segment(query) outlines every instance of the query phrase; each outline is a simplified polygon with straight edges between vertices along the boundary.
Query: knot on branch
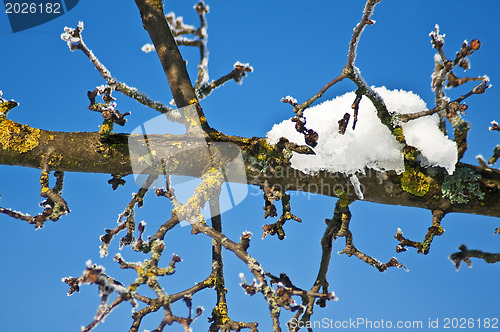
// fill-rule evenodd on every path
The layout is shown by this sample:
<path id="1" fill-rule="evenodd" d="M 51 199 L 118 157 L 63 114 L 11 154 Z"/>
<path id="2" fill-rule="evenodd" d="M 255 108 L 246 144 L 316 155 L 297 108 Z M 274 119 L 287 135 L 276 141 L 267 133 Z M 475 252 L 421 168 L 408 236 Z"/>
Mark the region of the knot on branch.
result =
<path id="1" fill-rule="evenodd" d="M 117 100 L 111 95 L 113 89 L 109 86 L 100 86 L 92 91 L 88 91 L 87 95 L 90 101 L 88 108 L 90 110 L 101 113 L 105 123 L 101 127 L 101 133 L 108 134 L 112 129 L 112 124 L 116 123 L 121 126 L 124 126 L 126 122 L 125 116 L 132 114 L 130 112 L 120 113 L 116 108 L 117 104 L 113 101 Z M 95 99 L 98 95 L 102 95 L 103 103 L 97 103 Z M 111 128 L 104 128 L 105 124 L 106 125 Z"/>
<path id="2" fill-rule="evenodd" d="M 253 72 L 253 67 L 248 63 L 242 63 L 238 61 L 233 65 L 234 69 L 230 74 L 236 83 L 240 84 L 241 86 L 243 77 L 247 76 L 247 73 Z"/>

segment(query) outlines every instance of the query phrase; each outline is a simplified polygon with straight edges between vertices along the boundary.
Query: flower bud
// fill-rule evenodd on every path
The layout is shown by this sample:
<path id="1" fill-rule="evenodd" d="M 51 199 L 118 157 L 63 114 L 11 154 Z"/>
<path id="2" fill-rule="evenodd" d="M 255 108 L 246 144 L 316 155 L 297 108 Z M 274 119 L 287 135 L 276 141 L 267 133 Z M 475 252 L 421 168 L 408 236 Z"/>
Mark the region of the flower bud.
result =
<path id="1" fill-rule="evenodd" d="M 481 44 L 481 42 L 477 39 L 475 39 L 470 42 L 470 44 L 471 48 L 475 51 L 476 51 L 480 48 Z"/>

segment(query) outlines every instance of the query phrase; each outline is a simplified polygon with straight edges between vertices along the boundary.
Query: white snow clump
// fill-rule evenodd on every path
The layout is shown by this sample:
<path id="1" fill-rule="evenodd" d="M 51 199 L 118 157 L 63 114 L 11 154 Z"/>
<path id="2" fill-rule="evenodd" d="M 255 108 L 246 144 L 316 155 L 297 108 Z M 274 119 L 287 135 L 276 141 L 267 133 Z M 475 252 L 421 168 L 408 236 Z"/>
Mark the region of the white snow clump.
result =
<path id="1" fill-rule="evenodd" d="M 359 114 L 355 130 L 352 129 L 352 116 L 344 136 L 339 133 L 338 122 L 347 112 L 352 114 L 351 106 L 356 97 L 355 92 L 351 92 L 305 110 L 304 115 L 307 121 L 307 127 L 316 131 L 319 135 L 318 145 L 314 149 L 316 155 L 306 155 L 293 152 L 291 163 L 292 167 L 307 173 L 314 173 L 321 170 L 343 173 L 347 175 L 353 175 L 357 172 L 364 174 L 365 167 L 380 171 L 394 170 L 399 173 L 404 172 L 403 144 L 399 143 L 386 126 L 382 124 L 377 116 L 375 108 L 369 99 L 364 96 L 359 105 Z M 438 129 L 439 119 L 437 114 L 430 116 L 426 116 L 401 124 L 406 142 L 420 151 L 419 161 L 422 166 L 439 166 L 445 168 L 450 175 L 454 172 L 457 159 L 457 145 Z M 389 90 L 384 87 L 373 88 L 383 99 L 390 113 L 404 114 L 424 111 L 428 109 L 424 101 L 417 95 L 411 92 L 400 90 Z M 284 137 L 298 144 L 305 145 L 304 136 L 296 131 L 294 123 L 290 119 L 277 124 L 266 134 L 269 144 L 276 144 L 280 137 Z"/>

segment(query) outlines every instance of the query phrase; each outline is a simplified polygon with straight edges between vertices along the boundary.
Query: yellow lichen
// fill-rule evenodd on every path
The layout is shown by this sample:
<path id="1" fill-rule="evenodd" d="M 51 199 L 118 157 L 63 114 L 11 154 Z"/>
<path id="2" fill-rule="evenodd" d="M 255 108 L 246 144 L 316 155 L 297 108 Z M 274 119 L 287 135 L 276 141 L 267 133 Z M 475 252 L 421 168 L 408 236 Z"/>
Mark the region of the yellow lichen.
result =
<path id="1" fill-rule="evenodd" d="M 403 151 L 404 159 L 410 161 L 416 161 L 419 154 L 419 151 L 417 150 L 413 147 L 408 146 L 406 147 L 405 147 Z"/>
<path id="2" fill-rule="evenodd" d="M 169 156 L 167 157 L 162 159 L 162 167 L 163 172 L 172 172 L 177 169 L 177 168 L 180 163 L 178 159 L 173 156 Z"/>
<path id="3" fill-rule="evenodd" d="M 395 137 L 398 142 L 403 143 L 405 142 L 405 137 L 403 131 L 401 127 L 398 127 L 394 129 L 392 133 Z"/>
<path id="4" fill-rule="evenodd" d="M 58 166 L 63 158 L 62 154 L 58 154 L 60 155 L 55 155 L 51 156 L 51 157 L 48 163 L 50 167 L 51 166 L 54 167 Z"/>
<path id="5" fill-rule="evenodd" d="M 113 123 L 110 121 L 105 121 L 100 127 L 99 133 L 102 134 L 109 134 L 113 129 Z"/>
<path id="6" fill-rule="evenodd" d="M 214 130 L 209 133 L 209 136 L 213 139 L 217 141 L 217 140 L 221 140 L 220 139 L 222 135 L 223 134 L 219 131 Z"/>
<path id="7" fill-rule="evenodd" d="M 350 200 L 348 194 L 344 191 L 341 189 L 339 188 L 335 190 L 335 195 L 339 198 L 338 202 L 341 207 L 345 207 L 349 206 L 352 202 L 352 200 Z"/>
<path id="8" fill-rule="evenodd" d="M 405 191 L 416 196 L 422 197 L 429 191 L 430 185 L 425 175 L 421 172 L 416 169 L 409 167 L 407 167 L 403 173 L 401 177 L 401 188 Z"/>
<path id="9" fill-rule="evenodd" d="M 189 125 L 189 126 L 194 127 L 199 127 L 200 125 L 200 118 L 199 118 L 196 116 L 188 116 L 186 113 L 186 120 Z"/>
<path id="10" fill-rule="evenodd" d="M 10 120 L 5 120 L 0 122 L 0 144 L 4 150 L 9 150 L 24 153 L 31 150 L 39 145 L 40 131 L 39 129 L 33 128 L 26 125 L 21 125 L 17 123 Z"/>
<path id="11" fill-rule="evenodd" d="M 163 11 L 163 0 L 154 0 L 154 3 L 159 10 Z"/>
<path id="12" fill-rule="evenodd" d="M 223 324 L 227 323 L 229 321 L 227 308 L 227 304 L 224 302 L 219 302 L 217 306 L 213 309 L 212 315 L 215 317 Z"/>
<path id="13" fill-rule="evenodd" d="M 4 102 L 0 102 L 0 114 L 4 116 L 12 109 L 18 105 L 18 103 L 14 101 L 2 101 Z"/>
<path id="14" fill-rule="evenodd" d="M 50 134 L 50 136 L 49 134 L 46 140 L 45 139 L 45 144 L 48 144 L 50 141 L 54 140 L 54 135 Z"/>
<path id="15" fill-rule="evenodd" d="M 43 171 L 40 176 L 41 192 L 43 194 L 47 193 L 49 190 L 49 186 L 48 188 L 49 180 L 48 178 L 50 173 Z"/>

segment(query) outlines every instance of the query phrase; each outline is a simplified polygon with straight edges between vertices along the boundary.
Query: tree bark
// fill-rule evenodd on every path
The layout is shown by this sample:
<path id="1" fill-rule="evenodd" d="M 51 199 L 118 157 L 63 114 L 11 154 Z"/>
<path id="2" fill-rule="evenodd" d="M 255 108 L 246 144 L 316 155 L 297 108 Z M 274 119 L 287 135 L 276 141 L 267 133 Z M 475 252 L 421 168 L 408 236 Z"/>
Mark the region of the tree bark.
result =
<path id="1" fill-rule="evenodd" d="M 281 157 L 282 166 L 273 173 L 265 172 L 263 164 L 254 162 L 275 153 L 276 150 L 263 151 L 255 146 L 268 146 L 265 142 L 265 138 L 248 138 L 221 135 L 208 137 L 206 143 L 186 135 L 152 135 L 147 137 L 154 147 L 160 146 L 168 151 L 179 150 L 172 156 L 166 173 L 174 175 L 186 175 L 198 177 L 214 164 L 207 163 L 207 143 L 218 168 L 223 167 L 237 156 L 240 151 L 245 162 L 246 176 L 246 183 L 263 187 L 266 180 L 271 184 L 285 190 L 336 197 L 335 190 L 343 190 L 353 199 L 358 199 L 348 176 L 340 173 L 324 171 L 312 175 L 293 169 L 285 158 Z M 0 164 L 37 168 L 41 169 L 44 161 L 48 160 L 50 170 L 73 172 L 108 173 L 125 176 L 133 173 L 131 158 L 134 162 L 145 157 L 129 153 L 129 142 L 142 141 L 142 135 L 132 136 L 125 134 L 112 134 L 103 140 L 98 132 L 59 132 L 40 130 L 38 145 L 26 152 L 21 152 L 10 149 L 0 143 Z M 484 194 L 484 198 L 471 197 L 469 202 L 457 204 L 442 196 L 442 187 L 446 171 L 442 169 L 422 169 L 430 185 L 430 189 L 421 198 L 402 189 L 401 176 L 392 171 L 382 173 L 367 169 L 365 175 L 358 175 L 365 201 L 391 205 L 399 205 L 423 208 L 431 210 L 440 209 L 448 213 L 457 212 L 500 217 L 500 172 L 493 170 L 487 170 L 472 165 L 459 163 L 456 170 L 466 169 L 478 175 L 479 191 Z M 165 170 L 152 167 L 142 172 L 153 174 L 161 174 Z M 228 143 L 221 147 L 220 142 Z"/>
<path id="2" fill-rule="evenodd" d="M 139 9 L 144 28 L 148 33 L 155 47 L 155 49 L 162 65 L 168 81 L 173 97 L 178 108 L 182 108 L 191 104 L 197 103 L 196 95 L 191 83 L 185 64 L 164 15 L 162 1 L 154 0 L 135 0 L 136 4 Z"/>

